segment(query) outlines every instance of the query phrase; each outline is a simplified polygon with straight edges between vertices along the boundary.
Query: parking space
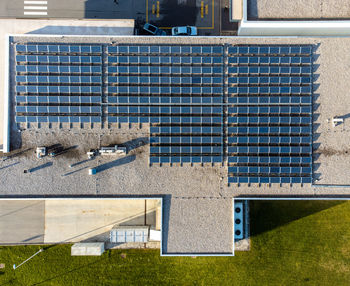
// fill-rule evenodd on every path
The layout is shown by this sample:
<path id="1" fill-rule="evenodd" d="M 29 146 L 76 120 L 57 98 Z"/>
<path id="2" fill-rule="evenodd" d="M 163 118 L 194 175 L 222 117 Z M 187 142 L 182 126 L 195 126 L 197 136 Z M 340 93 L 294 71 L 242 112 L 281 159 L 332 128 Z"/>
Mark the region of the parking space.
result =
<path id="1" fill-rule="evenodd" d="M 134 19 L 136 28 L 140 31 L 144 23 L 149 22 L 166 30 L 168 34 L 171 34 L 170 29 L 175 26 L 197 26 L 199 35 L 220 35 L 220 1 L 210 0 L 116 0 L 68 0 L 54 1 L 50 0 L 44 1 L 31 1 L 34 3 L 46 3 L 44 4 L 37 4 L 29 6 L 23 5 L 23 1 L 17 0 L 2 0 L 0 6 L 0 17 L 29 18 L 48 18 L 53 19 L 58 18 L 83 19 Z"/>
<path id="2" fill-rule="evenodd" d="M 178 26 L 197 26 L 199 35 L 213 35 L 219 33 L 218 21 L 219 15 L 219 10 L 220 2 L 212 0 L 180 0 L 176 1 L 166 0 L 146 0 L 146 22 L 149 22 L 165 30 L 169 30 L 169 35 L 171 27 Z"/>

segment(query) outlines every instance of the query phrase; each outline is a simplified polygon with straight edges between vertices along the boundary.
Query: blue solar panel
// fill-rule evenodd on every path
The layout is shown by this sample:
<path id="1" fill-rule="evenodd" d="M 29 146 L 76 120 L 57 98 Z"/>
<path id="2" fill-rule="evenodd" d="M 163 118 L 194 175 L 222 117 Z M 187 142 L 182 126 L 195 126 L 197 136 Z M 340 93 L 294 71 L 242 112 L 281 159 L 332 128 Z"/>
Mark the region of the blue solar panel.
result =
<path id="1" fill-rule="evenodd" d="M 222 162 L 222 108 L 210 107 L 201 107 L 202 104 L 222 104 L 223 84 L 222 67 L 213 67 L 214 64 L 223 64 L 223 47 L 183 46 L 120 46 L 107 49 L 109 54 L 107 60 L 109 64 L 107 68 L 108 74 L 108 102 L 121 105 L 108 108 L 108 122 L 112 123 L 119 122 L 151 122 L 151 138 L 159 139 L 159 146 L 151 146 L 151 163 L 208 162 Z M 216 144 L 219 146 L 200 147 L 196 146 L 190 147 L 194 144 Z M 193 81 L 192 74 L 198 74 Z M 172 144 L 186 144 L 180 147 Z M 140 62 L 142 66 L 133 66 Z M 161 124 L 157 128 L 153 124 Z M 180 126 L 180 124 L 188 124 L 188 126 Z M 163 106 L 153 106 L 161 103 Z M 214 52 L 218 56 L 211 56 Z M 163 143 L 168 145 L 163 148 Z M 192 108 L 194 104 L 199 105 Z M 202 126 L 208 124 L 213 126 Z M 184 134 L 194 134 L 189 136 Z"/>
<path id="2" fill-rule="evenodd" d="M 56 44 L 52 45 L 39 44 L 37 45 L 16 45 L 16 49 L 17 53 L 16 58 L 17 63 L 16 70 L 17 74 L 16 79 L 16 93 L 23 96 L 16 96 L 16 104 L 27 103 L 31 106 L 18 106 L 18 112 L 25 114 L 25 120 L 19 117 L 17 122 L 79 122 L 83 123 L 90 122 L 101 122 L 101 106 L 91 106 L 91 104 L 101 104 L 102 87 L 102 61 L 101 56 L 102 50 L 102 46 Z M 82 109 L 80 104 L 90 104 Z M 82 113 L 86 114 L 86 116 L 74 116 Z M 59 113 L 64 115 L 59 116 L 51 116 Z M 67 104 L 70 106 L 58 106 L 61 104 Z M 100 116 L 89 116 L 92 114 Z M 39 116 L 32 116 L 34 114 Z"/>
<path id="3" fill-rule="evenodd" d="M 228 109 L 228 141 L 229 183 L 311 183 L 311 172 L 312 142 L 311 138 L 312 86 L 312 50 L 311 46 L 232 46 L 228 48 L 229 55 L 228 60 L 229 64 L 228 73 L 229 91 L 228 103 L 233 104 Z"/>
<path id="4" fill-rule="evenodd" d="M 224 83 L 223 54 L 228 50 L 228 89 L 227 108 L 229 164 L 237 164 L 229 168 L 229 182 L 306 182 L 310 181 L 311 119 L 312 48 L 308 46 L 228 46 L 178 46 L 136 45 L 112 46 L 108 45 L 106 66 L 107 103 L 113 105 L 107 107 L 108 123 L 151 123 L 151 152 L 150 163 L 191 163 L 222 162 L 223 144 L 223 103 Z M 78 45 L 16 45 L 16 77 L 16 104 L 31 104 L 37 109 L 23 109 L 21 105 L 15 110 L 19 114 L 28 114 L 23 118 L 17 117 L 19 122 L 101 122 L 102 82 L 102 46 Z M 264 167 L 258 164 L 271 164 Z M 249 156 L 250 152 L 258 155 Z M 287 163 L 288 167 L 280 166 Z"/>

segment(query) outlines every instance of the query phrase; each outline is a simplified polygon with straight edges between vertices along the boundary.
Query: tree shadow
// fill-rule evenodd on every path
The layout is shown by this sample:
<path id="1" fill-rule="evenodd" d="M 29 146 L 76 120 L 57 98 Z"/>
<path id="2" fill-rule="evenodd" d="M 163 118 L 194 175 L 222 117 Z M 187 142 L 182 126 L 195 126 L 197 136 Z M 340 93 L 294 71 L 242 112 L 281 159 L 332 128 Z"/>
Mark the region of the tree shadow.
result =
<path id="1" fill-rule="evenodd" d="M 292 222 L 317 213 L 336 206 L 345 203 L 344 201 L 328 200 L 290 201 L 270 201 L 252 200 L 250 203 L 250 232 L 251 236 L 256 236 Z"/>

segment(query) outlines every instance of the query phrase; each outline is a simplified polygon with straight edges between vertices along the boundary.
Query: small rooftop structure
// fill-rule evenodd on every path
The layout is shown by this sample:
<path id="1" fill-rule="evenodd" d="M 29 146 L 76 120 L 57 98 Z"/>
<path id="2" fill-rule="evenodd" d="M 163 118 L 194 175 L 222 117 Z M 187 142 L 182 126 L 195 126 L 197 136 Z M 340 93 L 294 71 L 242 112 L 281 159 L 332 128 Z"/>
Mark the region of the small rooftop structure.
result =
<path id="1" fill-rule="evenodd" d="M 332 126 L 335 127 L 340 124 L 344 123 L 344 119 L 343 118 L 333 117 L 332 120 Z"/>
<path id="2" fill-rule="evenodd" d="M 126 243 L 135 242 L 144 243 L 148 242 L 149 238 L 149 227 L 145 226 L 115 226 L 111 229 L 110 234 L 110 242 L 113 243 Z"/>
<path id="3" fill-rule="evenodd" d="M 47 148 L 45 147 L 37 147 L 36 150 L 37 158 L 41 158 L 47 155 Z"/>

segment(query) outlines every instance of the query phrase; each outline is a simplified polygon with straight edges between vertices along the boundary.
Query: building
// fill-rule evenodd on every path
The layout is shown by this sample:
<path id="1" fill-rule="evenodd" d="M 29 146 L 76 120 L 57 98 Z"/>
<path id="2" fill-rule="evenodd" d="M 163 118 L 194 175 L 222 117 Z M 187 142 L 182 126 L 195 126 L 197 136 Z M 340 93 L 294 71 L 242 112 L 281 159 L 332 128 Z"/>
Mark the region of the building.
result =
<path id="1" fill-rule="evenodd" d="M 347 167 L 349 163 L 347 129 L 349 91 L 348 70 L 349 61 L 348 38 L 333 37 L 207 37 L 75 36 L 18 35 L 14 34 L 7 37 L 6 46 L 4 124 L 4 151 L 10 151 L 0 164 L 3 179 L 0 184 L 2 198 L 148 198 L 160 198 L 162 202 L 162 255 L 233 255 L 235 247 L 240 248 L 242 240 L 248 237 L 248 206 L 245 201 L 252 199 L 309 199 L 348 198 L 350 193 Z M 127 147 L 128 155 L 120 157 L 99 156 L 87 161 L 87 151 L 113 145 Z M 38 145 L 53 149 L 60 145 L 58 156 L 37 159 L 33 151 Z M 89 175 L 88 168 L 95 169 L 96 175 Z"/>

